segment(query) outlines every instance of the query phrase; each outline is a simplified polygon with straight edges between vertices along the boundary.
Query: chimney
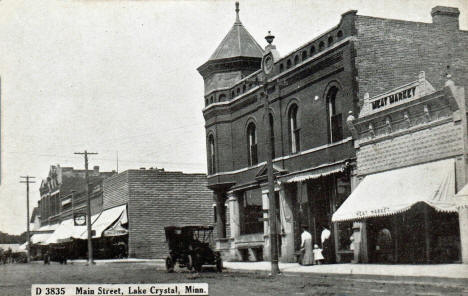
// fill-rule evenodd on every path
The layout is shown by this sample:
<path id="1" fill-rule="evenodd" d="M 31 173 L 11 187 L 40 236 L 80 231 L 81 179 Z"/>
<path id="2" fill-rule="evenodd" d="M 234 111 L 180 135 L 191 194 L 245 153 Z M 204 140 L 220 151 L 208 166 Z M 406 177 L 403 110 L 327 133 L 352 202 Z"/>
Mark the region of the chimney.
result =
<path id="1" fill-rule="evenodd" d="M 99 166 L 94 166 L 93 169 L 94 174 L 95 173 L 99 173 Z"/>
<path id="2" fill-rule="evenodd" d="M 459 30 L 459 15 L 460 13 L 458 8 L 452 7 L 441 6 L 437 6 L 433 8 L 432 7 L 431 13 L 433 24 L 443 26 L 448 28 L 453 29 Z"/>

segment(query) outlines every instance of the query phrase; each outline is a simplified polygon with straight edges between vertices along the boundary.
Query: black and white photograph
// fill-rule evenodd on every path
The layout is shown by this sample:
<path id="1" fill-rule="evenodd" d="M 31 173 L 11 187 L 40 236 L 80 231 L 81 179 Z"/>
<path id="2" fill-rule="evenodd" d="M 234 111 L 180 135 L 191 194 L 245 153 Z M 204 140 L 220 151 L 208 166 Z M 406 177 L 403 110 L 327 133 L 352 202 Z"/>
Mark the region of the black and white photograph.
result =
<path id="1" fill-rule="evenodd" d="M 337 295 L 468 295 L 468 0 L 16 0 L 0 0 L 0 296 L 155 295 Z"/>

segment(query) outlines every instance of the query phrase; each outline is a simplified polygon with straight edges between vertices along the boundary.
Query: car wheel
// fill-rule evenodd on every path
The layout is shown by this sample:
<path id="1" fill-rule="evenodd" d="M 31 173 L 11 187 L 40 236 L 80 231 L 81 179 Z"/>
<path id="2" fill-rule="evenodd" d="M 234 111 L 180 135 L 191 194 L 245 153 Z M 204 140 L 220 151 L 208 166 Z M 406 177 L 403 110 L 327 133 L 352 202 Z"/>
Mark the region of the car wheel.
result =
<path id="1" fill-rule="evenodd" d="M 166 269 L 168 273 L 172 273 L 174 270 L 174 264 L 171 258 L 172 257 L 167 257 L 166 259 L 165 266 L 166 264 Z"/>

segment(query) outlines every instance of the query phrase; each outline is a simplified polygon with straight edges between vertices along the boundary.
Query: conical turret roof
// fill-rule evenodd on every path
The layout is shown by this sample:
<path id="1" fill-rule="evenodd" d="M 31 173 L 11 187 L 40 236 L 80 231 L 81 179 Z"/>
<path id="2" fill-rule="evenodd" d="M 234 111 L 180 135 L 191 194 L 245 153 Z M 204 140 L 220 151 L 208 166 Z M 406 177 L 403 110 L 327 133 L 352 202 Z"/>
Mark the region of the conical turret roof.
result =
<path id="1" fill-rule="evenodd" d="M 219 45 L 211 56 L 209 60 L 210 61 L 223 59 L 237 57 L 254 57 L 261 58 L 263 54 L 263 49 L 250 34 L 245 28 L 240 21 L 239 16 L 239 5 L 236 1 L 236 21 L 231 29 Z"/>

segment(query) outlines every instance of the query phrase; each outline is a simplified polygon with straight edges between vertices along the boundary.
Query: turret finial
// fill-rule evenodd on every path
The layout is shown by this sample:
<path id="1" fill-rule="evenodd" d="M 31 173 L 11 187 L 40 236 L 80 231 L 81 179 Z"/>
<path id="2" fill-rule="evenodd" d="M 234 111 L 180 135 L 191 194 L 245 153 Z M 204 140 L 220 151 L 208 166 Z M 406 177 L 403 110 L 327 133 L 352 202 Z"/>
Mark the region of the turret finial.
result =
<path id="1" fill-rule="evenodd" d="M 235 8 L 236 14 L 236 23 L 240 23 L 239 12 L 240 11 L 239 6 L 239 2 L 237 1 L 235 2 L 236 10 Z"/>

